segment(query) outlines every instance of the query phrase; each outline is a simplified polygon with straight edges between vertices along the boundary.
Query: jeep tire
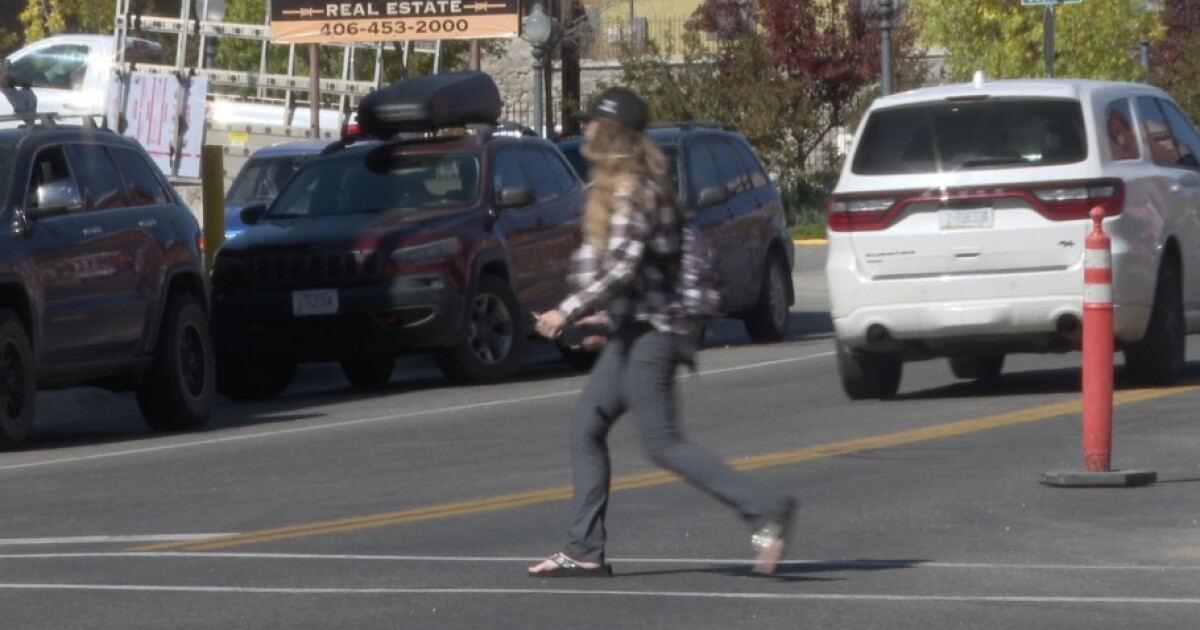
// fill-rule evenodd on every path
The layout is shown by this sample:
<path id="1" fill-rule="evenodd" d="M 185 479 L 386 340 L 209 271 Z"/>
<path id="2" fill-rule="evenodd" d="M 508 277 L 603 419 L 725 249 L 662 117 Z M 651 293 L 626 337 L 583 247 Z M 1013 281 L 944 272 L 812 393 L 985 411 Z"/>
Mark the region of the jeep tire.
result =
<path id="1" fill-rule="evenodd" d="M 27 331 L 17 315 L 9 309 L 0 309 L 0 449 L 10 449 L 20 446 L 27 437 L 35 419 L 36 384 L 32 351 Z"/>
<path id="2" fill-rule="evenodd" d="M 215 359 L 208 318 L 195 297 L 185 294 L 178 294 L 169 299 L 154 351 L 154 360 L 136 390 L 136 401 L 147 425 L 157 431 L 180 431 L 196 429 L 204 425 L 211 413 L 215 391 Z"/>
<path id="3" fill-rule="evenodd" d="M 779 256 L 773 254 L 768 256 L 757 301 L 743 317 L 744 326 L 750 338 L 755 342 L 775 342 L 783 339 L 787 334 L 789 322 L 789 285 L 790 279 L 785 266 Z"/>
<path id="4" fill-rule="evenodd" d="M 505 280 L 493 275 L 483 275 L 474 294 L 467 302 L 467 320 L 461 338 L 452 346 L 436 349 L 433 354 L 436 363 L 446 376 L 452 380 L 472 382 L 486 382 L 503 380 L 518 370 L 524 357 L 526 342 L 526 331 L 517 316 L 520 306 L 510 286 Z"/>

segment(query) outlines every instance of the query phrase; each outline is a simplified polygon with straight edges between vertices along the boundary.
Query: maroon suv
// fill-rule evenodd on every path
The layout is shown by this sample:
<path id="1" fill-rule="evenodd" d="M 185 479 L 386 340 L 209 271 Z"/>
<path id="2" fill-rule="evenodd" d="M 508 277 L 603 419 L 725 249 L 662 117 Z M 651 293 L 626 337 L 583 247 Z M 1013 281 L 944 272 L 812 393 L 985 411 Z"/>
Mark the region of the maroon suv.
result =
<path id="1" fill-rule="evenodd" d="M 525 352 L 529 311 L 550 309 L 564 296 L 570 256 L 580 241 L 579 221 L 586 195 L 585 186 L 553 143 L 535 137 L 498 134 L 488 125 L 466 135 L 337 145 L 305 165 L 270 206 L 252 206 L 242 212 L 250 228 L 225 244 L 217 254 L 212 275 L 219 390 L 234 401 L 274 397 L 288 386 L 299 362 L 339 362 L 349 383 L 360 388 L 378 388 L 389 381 L 397 354 L 428 351 L 449 378 L 478 381 L 503 379 L 519 368 Z"/>

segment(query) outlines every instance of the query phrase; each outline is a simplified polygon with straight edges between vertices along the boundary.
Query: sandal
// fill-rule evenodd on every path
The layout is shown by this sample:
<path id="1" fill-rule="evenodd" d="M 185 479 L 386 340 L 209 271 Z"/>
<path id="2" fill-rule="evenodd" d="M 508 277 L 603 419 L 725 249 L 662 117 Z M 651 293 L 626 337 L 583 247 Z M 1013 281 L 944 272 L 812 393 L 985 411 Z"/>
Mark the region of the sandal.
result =
<path id="1" fill-rule="evenodd" d="M 752 544 L 757 551 L 757 555 L 753 569 L 754 573 L 765 575 L 773 575 L 784 553 L 791 525 L 796 507 L 796 500 L 789 497 L 783 502 L 781 511 L 777 517 L 753 534 L 751 540 Z"/>
<path id="2" fill-rule="evenodd" d="M 546 559 L 555 565 L 553 567 L 540 571 L 529 570 L 528 575 L 532 577 L 612 577 L 612 567 L 608 563 L 593 567 L 585 567 L 560 552 L 556 552 Z"/>

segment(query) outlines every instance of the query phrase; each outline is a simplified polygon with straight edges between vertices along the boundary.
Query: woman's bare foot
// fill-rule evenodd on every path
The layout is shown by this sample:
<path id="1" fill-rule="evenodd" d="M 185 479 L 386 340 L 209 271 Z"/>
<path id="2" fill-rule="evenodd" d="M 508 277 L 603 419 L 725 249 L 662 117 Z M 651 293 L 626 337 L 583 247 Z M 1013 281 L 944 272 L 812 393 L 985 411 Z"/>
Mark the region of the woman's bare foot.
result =
<path id="1" fill-rule="evenodd" d="M 558 552 L 528 568 L 528 575 L 536 577 L 558 577 L 573 576 L 586 577 L 590 576 L 609 577 L 613 574 L 610 566 L 596 562 L 589 562 L 577 561 L 560 552 Z"/>

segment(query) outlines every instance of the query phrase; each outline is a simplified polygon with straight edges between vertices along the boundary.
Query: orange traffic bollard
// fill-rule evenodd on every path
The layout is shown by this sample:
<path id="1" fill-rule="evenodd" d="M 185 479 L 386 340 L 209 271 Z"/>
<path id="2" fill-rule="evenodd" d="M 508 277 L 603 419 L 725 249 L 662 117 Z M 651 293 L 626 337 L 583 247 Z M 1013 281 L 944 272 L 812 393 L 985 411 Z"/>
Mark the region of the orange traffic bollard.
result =
<path id="1" fill-rule="evenodd" d="M 1111 241 L 1101 228 L 1104 210 L 1097 206 L 1089 212 L 1095 226 L 1085 241 L 1084 264 L 1084 283 L 1082 325 L 1082 430 L 1085 471 L 1107 473 L 1110 469 L 1113 408 L 1113 335 L 1114 328 L 1112 294 Z"/>
<path id="2" fill-rule="evenodd" d="M 1098 205 L 1089 212 L 1094 227 L 1085 240 L 1082 339 L 1082 436 L 1085 471 L 1044 473 L 1041 480 L 1046 485 L 1083 487 L 1144 485 L 1156 481 L 1156 473 L 1149 471 L 1115 471 L 1110 468 L 1112 435 L 1114 376 L 1114 321 L 1111 242 L 1102 227 L 1105 211 Z"/>

